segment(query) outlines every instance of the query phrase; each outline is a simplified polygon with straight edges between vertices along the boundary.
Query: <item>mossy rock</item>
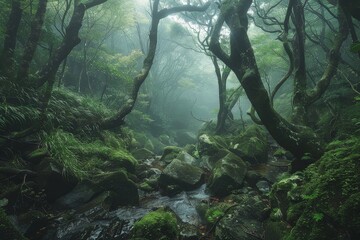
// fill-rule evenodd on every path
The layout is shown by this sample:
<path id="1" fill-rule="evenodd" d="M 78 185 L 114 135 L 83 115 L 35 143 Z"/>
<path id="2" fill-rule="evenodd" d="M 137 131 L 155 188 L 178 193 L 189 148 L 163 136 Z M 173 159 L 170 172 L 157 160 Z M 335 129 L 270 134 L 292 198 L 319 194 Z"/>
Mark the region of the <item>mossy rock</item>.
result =
<path id="1" fill-rule="evenodd" d="M 214 136 L 207 134 L 203 134 L 199 136 L 198 141 L 198 147 L 199 155 L 202 156 L 209 156 L 216 155 L 219 151 L 228 149 L 229 145 L 226 139 L 220 136 Z"/>
<path id="2" fill-rule="evenodd" d="M 204 218 L 207 224 L 213 224 L 220 218 L 224 216 L 225 212 L 231 205 L 227 203 L 220 203 L 211 207 L 206 210 Z"/>
<path id="3" fill-rule="evenodd" d="M 105 191 L 110 191 L 114 193 L 113 197 L 113 201 L 112 208 L 116 208 L 117 206 L 132 205 L 139 205 L 139 197 L 136 184 L 128 178 L 127 174 L 123 171 L 118 171 L 114 172 L 106 173 L 96 176 L 97 180 L 95 184 Z"/>
<path id="4" fill-rule="evenodd" d="M 142 218 L 134 224 L 134 227 L 132 231 L 132 236 L 131 240 L 153 240 L 157 239 L 162 240 L 177 240 L 179 236 L 179 232 L 176 215 L 171 212 L 165 210 L 161 208 L 155 211 L 151 212 L 147 214 Z"/>
<path id="5" fill-rule="evenodd" d="M 218 161 L 212 171 L 210 179 L 208 185 L 210 192 L 214 195 L 222 197 L 227 195 L 231 193 L 231 191 L 239 188 L 242 186 L 247 170 L 247 166 L 243 160 L 239 157 L 232 153 L 228 153 L 227 155 Z"/>
<path id="6" fill-rule="evenodd" d="M 182 150 L 182 148 L 175 146 L 168 146 L 166 147 L 165 147 L 161 158 L 160 161 L 165 163 L 168 164 L 177 157 L 177 156 Z"/>
<path id="7" fill-rule="evenodd" d="M 360 138 L 355 137 L 342 141 L 335 141 L 329 144 L 323 157 L 315 163 L 309 166 L 304 172 L 305 177 L 303 182 L 296 183 L 296 187 L 287 186 L 279 183 L 274 184 L 274 188 L 283 189 L 282 197 L 277 194 L 278 207 L 287 212 L 283 219 L 295 225 L 284 239 L 289 240 L 299 240 L 332 239 L 336 240 L 349 239 L 357 239 L 360 235 L 359 227 L 360 221 L 360 175 L 358 170 L 360 169 Z M 285 199 L 286 205 L 282 204 L 280 199 Z"/>
<path id="8" fill-rule="evenodd" d="M 204 179 L 204 175 L 203 171 L 199 168 L 177 159 L 174 159 L 164 170 L 159 179 L 159 185 L 163 188 L 170 185 L 175 185 L 179 186 L 182 190 L 192 190 L 198 188 L 202 184 Z"/>
<path id="9" fill-rule="evenodd" d="M 233 139 L 233 151 L 235 152 L 245 160 L 250 162 L 254 164 L 261 163 L 266 163 L 268 159 L 268 153 L 269 149 L 268 142 L 268 138 L 266 133 L 260 126 L 252 125 L 246 129 L 243 133 Z"/>
<path id="10" fill-rule="evenodd" d="M 114 167 L 120 168 L 124 168 L 128 171 L 134 173 L 137 165 L 138 163 L 136 159 L 127 151 L 123 149 L 119 149 L 111 152 L 110 156 L 109 154 L 109 159 Z"/>
<path id="11" fill-rule="evenodd" d="M 13 225 L 8 218 L 6 214 L 2 208 L 0 208 L 0 239 L 22 240 L 26 240 L 27 238 L 24 237 Z"/>

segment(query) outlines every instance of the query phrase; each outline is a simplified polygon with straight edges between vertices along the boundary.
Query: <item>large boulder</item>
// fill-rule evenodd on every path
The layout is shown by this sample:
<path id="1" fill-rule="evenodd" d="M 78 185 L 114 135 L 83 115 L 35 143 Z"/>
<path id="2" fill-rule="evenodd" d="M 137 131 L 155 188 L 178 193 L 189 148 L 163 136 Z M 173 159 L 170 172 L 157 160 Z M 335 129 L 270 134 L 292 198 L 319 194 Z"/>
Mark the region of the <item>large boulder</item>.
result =
<path id="1" fill-rule="evenodd" d="M 228 147 L 228 144 L 225 139 L 219 136 L 212 136 L 208 134 L 203 134 L 199 136 L 198 141 L 198 149 L 200 156 L 211 156 L 218 153 L 220 150 L 229 148 Z"/>
<path id="2" fill-rule="evenodd" d="M 238 155 L 244 159 L 244 160 L 254 164 L 261 163 L 266 163 L 268 159 L 268 138 L 265 132 L 260 126 L 252 125 L 246 129 L 243 133 L 233 139 L 233 145 L 232 150 Z"/>
<path id="3" fill-rule="evenodd" d="M 239 157 L 232 153 L 228 153 L 227 155 L 218 161 L 212 171 L 210 179 L 208 185 L 210 192 L 214 195 L 222 197 L 228 195 L 233 190 L 240 188 L 242 185 L 247 172 L 247 166 L 245 162 Z"/>
<path id="4" fill-rule="evenodd" d="M 127 176 L 126 172 L 122 171 L 117 171 L 115 172 L 106 173 L 99 175 L 96 184 L 104 191 L 110 191 L 114 193 L 113 197 L 113 201 L 112 208 L 119 206 L 130 205 L 139 205 L 139 197 L 137 187 L 135 183 L 131 180 Z"/>
<path id="5" fill-rule="evenodd" d="M 162 155 L 160 161 L 166 164 L 168 164 L 178 156 L 178 155 L 182 150 L 182 148 L 174 146 L 168 146 L 166 147 L 165 147 Z"/>
<path id="6" fill-rule="evenodd" d="M 160 187 L 165 188 L 169 186 L 174 185 L 178 186 L 181 190 L 192 190 L 198 188 L 202 184 L 204 179 L 204 175 L 203 171 L 199 168 L 191 165 L 178 159 L 174 159 L 163 171 L 160 177 L 159 182 Z"/>
<path id="7" fill-rule="evenodd" d="M 281 220 L 286 222 L 293 226 L 287 234 L 286 239 L 308 240 L 323 239 L 358 239 L 360 232 L 359 228 L 360 222 L 360 177 L 359 173 L 360 165 L 360 137 L 354 137 L 349 139 L 340 141 L 335 141 L 329 144 L 325 153 L 317 162 L 309 166 L 304 172 L 301 179 L 298 173 L 281 180 L 274 185 L 270 194 L 273 211 L 280 213 Z"/>
<path id="8" fill-rule="evenodd" d="M 39 187 L 45 190 L 45 193 L 49 202 L 54 202 L 58 198 L 63 195 L 69 192 L 77 185 L 78 179 L 69 174 L 65 175 L 64 176 L 63 169 L 57 162 L 50 158 L 45 158 L 37 165 L 36 169 L 38 173 L 37 182 L 39 185 Z"/>

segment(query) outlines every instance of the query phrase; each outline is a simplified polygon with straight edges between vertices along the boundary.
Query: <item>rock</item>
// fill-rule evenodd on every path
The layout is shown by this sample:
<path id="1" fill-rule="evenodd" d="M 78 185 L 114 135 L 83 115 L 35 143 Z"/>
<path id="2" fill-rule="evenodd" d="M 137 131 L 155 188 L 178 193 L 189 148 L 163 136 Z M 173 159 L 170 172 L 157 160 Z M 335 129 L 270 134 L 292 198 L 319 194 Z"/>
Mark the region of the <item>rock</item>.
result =
<path id="1" fill-rule="evenodd" d="M 177 133 L 176 131 L 175 141 L 181 146 L 186 146 L 184 145 L 188 144 L 196 143 L 196 137 L 193 133 L 189 132 L 179 131 Z"/>
<path id="2" fill-rule="evenodd" d="M 176 216 L 172 213 L 161 208 L 157 210 L 147 214 L 142 218 L 136 222 L 132 231 L 132 236 L 131 240 L 152 240 L 156 239 L 171 240 L 177 240 L 179 236 L 179 231 Z"/>
<path id="3" fill-rule="evenodd" d="M 258 182 L 263 179 L 261 175 L 257 172 L 253 170 L 248 170 L 250 171 L 247 171 L 246 177 L 245 179 L 248 184 L 253 187 L 255 187 Z"/>
<path id="4" fill-rule="evenodd" d="M 137 187 L 135 183 L 128 178 L 127 174 L 123 171 L 116 171 L 118 172 L 105 173 L 96 177 L 100 180 L 96 180 L 96 184 L 104 191 L 111 191 L 113 194 L 113 202 L 111 208 L 116 208 L 117 206 L 132 205 L 139 205 L 139 197 Z"/>
<path id="5" fill-rule="evenodd" d="M 266 194 L 267 193 L 270 191 L 270 186 L 268 182 L 263 180 L 261 181 L 260 181 L 256 183 L 256 187 L 257 187 L 260 192 L 261 190 L 261 192 Z"/>
<path id="6" fill-rule="evenodd" d="M 191 165 L 185 162 L 183 162 L 178 159 L 174 159 L 164 170 L 160 177 L 159 182 L 160 187 L 165 187 L 171 185 L 175 185 L 179 187 L 184 190 L 191 190 L 195 189 L 200 186 L 203 182 L 204 178 L 203 171 L 199 168 Z"/>
<path id="7" fill-rule="evenodd" d="M 196 163 L 196 159 L 188 153 L 184 151 L 181 151 L 176 158 L 180 160 L 189 164 L 194 165 Z"/>
<path id="8" fill-rule="evenodd" d="M 38 175 L 37 182 L 41 188 L 45 189 L 45 193 L 49 202 L 54 202 L 58 198 L 63 195 L 71 191 L 76 185 L 78 181 L 74 176 L 68 175 L 65 176 L 62 171 L 62 170 L 58 164 L 50 158 L 45 158 L 37 165 L 37 169 Z"/>
<path id="9" fill-rule="evenodd" d="M 174 146 L 168 146 L 166 147 L 165 147 L 161 158 L 160 161 L 165 163 L 168 164 L 177 157 L 177 156 L 182 150 L 181 148 Z"/>
<path id="10" fill-rule="evenodd" d="M 264 232 L 263 225 L 264 220 L 267 218 L 269 211 L 266 201 L 262 199 L 257 195 L 245 194 L 234 196 L 230 196 L 233 202 L 237 203 L 227 211 L 225 216 L 221 219 L 216 227 L 215 232 L 215 239 L 220 240 L 254 240 L 263 239 L 262 234 Z"/>
<path id="11" fill-rule="evenodd" d="M 200 156 L 205 156 L 203 155 L 211 156 L 216 154 L 222 149 L 227 149 L 228 145 L 224 139 L 222 137 L 218 136 L 211 136 L 208 134 L 203 134 L 199 136 L 198 143 L 198 149 Z"/>
<path id="12" fill-rule="evenodd" d="M 138 160 L 143 160 L 154 157 L 155 155 L 156 154 L 151 151 L 145 148 L 141 148 L 139 149 L 135 149 L 135 150 L 131 152 L 134 158 Z"/>
<path id="13" fill-rule="evenodd" d="M 298 172 L 274 184 L 270 194 L 272 207 L 281 209 L 283 221 L 289 222 L 292 227 L 287 233 L 286 239 L 308 240 L 323 239 L 358 239 L 360 235 L 359 225 L 360 223 L 360 177 L 359 173 L 360 163 L 359 159 L 360 145 L 360 137 L 352 137 L 347 139 L 339 140 L 334 141 L 328 145 L 325 153 L 317 162 L 308 166 L 302 175 Z"/>
<path id="14" fill-rule="evenodd" d="M 76 208 L 86 203 L 92 199 L 94 195 L 98 193 L 100 191 L 99 187 L 96 186 L 94 182 L 88 180 L 84 180 L 76 185 L 75 188 L 65 195 L 64 195 L 55 201 L 56 205 L 61 208 L 71 209 Z"/>
<path id="15" fill-rule="evenodd" d="M 227 155 L 218 161 L 212 171 L 210 179 L 208 185 L 210 192 L 214 195 L 221 197 L 228 195 L 233 190 L 240 188 L 242 185 L 247 171 L 247 167 L 244 161 L 239 157 L 232 153 L 228 153 Z"/>
<path id="16" fill-rule="evenodd" d="M 268 159 L 268 152 L 269 148 L 268 145 L 267 136 L 264 130 L 256 125 L 252 125 L 245 130 L 241 135 L 233 139 L 233 146 L 232 148 L 234 152 L 246 161 L 248 161 L 253 164 L 262 163 L 266 163 Z"/>
<path id="17" fill-rule="evenodd" d="M 116 149 L 118 150 L 112 152 L 109 157 L 109 166 L 108 166 L 110 171 L 114 170 L 115 169 L 124 168 L 129 172 L 134 173 L 137 165 L 138 163 L 136 159 L 126 150 L 122 149 Z"/>

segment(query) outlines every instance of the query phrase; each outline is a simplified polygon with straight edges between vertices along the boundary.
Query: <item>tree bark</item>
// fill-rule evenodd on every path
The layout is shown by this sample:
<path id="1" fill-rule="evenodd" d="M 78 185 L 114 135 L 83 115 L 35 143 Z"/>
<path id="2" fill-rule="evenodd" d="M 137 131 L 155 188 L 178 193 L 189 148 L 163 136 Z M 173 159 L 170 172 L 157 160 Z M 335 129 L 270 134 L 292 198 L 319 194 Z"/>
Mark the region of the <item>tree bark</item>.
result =
<path id="1" fill-rule="evenodd" d="M 29 37 L 25 46 L 24 52 L 22 57 L 17 75 L 17 79 L 18 83 L 23 83 L 27 84 L 28 77 L 30 65 L 35 53 L 40 37 L 46 11 L 47 3 L 48 0 L 40 0 L 39 3 L 35 16 L 31 24 L 31 29 Z"/>
<path id="2" fill-rule="evenodd" d="M 185 11 L 194 12 L 199 12 L 204 11 L 210 6 L 210 2 L 206 3 L 205 5 L 201 6 L 184 5 L 182 6 L 159 10 L 159 4 L 160 0 L 155 0 L 152 6 L 152 19 L 150 31 L 149 36 L 149 47 L 147 55 L 144 60 L 143 65 L 141 70 L 138 74 L 133 80 L 132 91 L 126 102 L 114 116 L 104 119 L 100 124 L 101 129 L 109 129 L 113 128 L 118 127 L 124 124 L 124 118 L 131 112 L 135 105 L 138 95 L 141 86 L 147 77 L 149 73 L 153 63 L 155 56 L 157 45 L 157 40 L 158 26 L 161 19 L 165 18 L 169 15 Z"/>
<path id="3" fill-rule="evenodd" d="M 252 2 L 251 0 L 230 1 L 225 2 L 221 8 L 221 12 L 215 25 L 213 33 L 211 37 L 210 50 L 227 65 L 231 68 L 237 77 L 245 91 L 249 99 L 259 116 L 262 122 L 269 132 L 280 145 L 291 152 L 297 159 L 293 165 L 295 169 L 294 170 L 306 167 L 310 162 L 306 162 L 299 161 L 306 153 L 310 154 L 313 159 L 318 159 L 323 153 L 323 149 L 322 144 L 313 131 L 308 128 L 291 124 L 279 115 L 273 108 L 270 99 L 261 79 L 258 69 L 253 50 L 247 34 L 248 21 L 247 18 L 247 12 Z M 226 54 L 221 47 L 219 41 L 221 28 L 225 21 L 230 29 L 230 47 L 231 51 L 230 55 Z"/>
<path id="4" fill-rule="evenodd" d="M 13 71 L 14 65 L 14 51 L 16 46 L 16 42 L 18 30 L 20 23 L 22 15 L 21 2 L 20 0 L 12 0 L 11 10 L 6 26 L 5 36 L 4 43 L 0 58 L 0 70 L 1 74 L 5 77 L 11 77 Z"/>
<path id="5" fill-rule="evenodd" d="M 47 81 L 51 81 L 51 79 L 55 78 L 56 73 L 58 70 L 60 65 L 64 59 L 68 56 L 75 46 L 76 46 L 82 41 L 79 37 L 79 33 L 86 10 L 90 8 L 102 4 L 108 0 L 91 0 L 85 3 L 77 3 L 77 1 L 74 2 L 75 6 L 73 14 L 69 23 L 66 29 L 64 38 L 62 42 L 53 55 L 53 56 L 45 66 L 40 70 L 39 74 L 38 83 L 38 87 L 40 87 L 46 83 Z"/>

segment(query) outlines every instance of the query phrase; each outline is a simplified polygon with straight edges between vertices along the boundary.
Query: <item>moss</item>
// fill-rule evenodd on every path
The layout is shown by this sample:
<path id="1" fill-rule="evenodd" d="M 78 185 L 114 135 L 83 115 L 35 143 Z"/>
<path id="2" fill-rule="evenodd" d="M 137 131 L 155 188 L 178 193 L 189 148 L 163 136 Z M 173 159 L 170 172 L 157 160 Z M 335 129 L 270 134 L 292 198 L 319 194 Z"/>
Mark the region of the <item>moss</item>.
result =
<path id="1" fill-rule="evenodd" d="M 233 139 L 234 149 L 239 152 L 240 156 L 244 159 L 252 163 L 258 163 L 267 162 L 268 158 L 268 148 L 267 135 L 263 129 L 255 125 L 252 125 L 246 129 L 243 133 Z"/>
<path id="2" fill-rule="evenodd" d="M 314 164 L 310 165 L 304 172 L 304 180 L 296 183 L 297 185 L 288 185 L 282 180 L 274 185 L 272 192 L 273 193 L 277 190 L 276 194 L 271 196 L 276 198 L 278 206 L 284 211 L 286 211 L 285 220 L 294 225 L 286 239 L 306 240 L 325 239 L 345 239 L 352 238 L 356 239 L 360 232 L 358 229 L 360 222 L 360 177 L 358 170 L 360 167 L 360 138 L 355 137 L 342 141 L 335 141 L 329 144 L 323 157 Z"/>
<path id="3" fill-rule="evenodd" d="M 171 161 L 177 157 L 177 155 L 183 150 L 179 147 L 173 146 L 168 146 L 164 148 L 164 151 L 160 160 L 161 161 L 166 163 L 170 163 Z"/>
<path id="4" fill-rule="evenodd" d="M 176 216 L 172 213 L 165 210 L 161 208 L 155 211 L 151 212 L 146 215 L 141 219 L 135 223 L 132 233 L 132 240 L 141 240 L 139 239 L 148 240 L 158 239 L 161 240 L 174 240 L 178 239 L 179 233 Z"/>
<path id="5" fill-rule="evenodd" d="M 225 211 L 232 205 L 225 203 L 220 203 L 207 209 L 205 215 L 205 219 L 208 224 L 214 224 L 221 216 L 222 218 L 225 213 Z"/>
<path id="6" fill-rule="evenodd" d="M 12 224 L 8 218 L 6 214 L 2 208 L 0 208 L 0 233 L 1 239 L 23 240 L 27 239 L 26 238 L 22 236 L 22 235 Z"/>

